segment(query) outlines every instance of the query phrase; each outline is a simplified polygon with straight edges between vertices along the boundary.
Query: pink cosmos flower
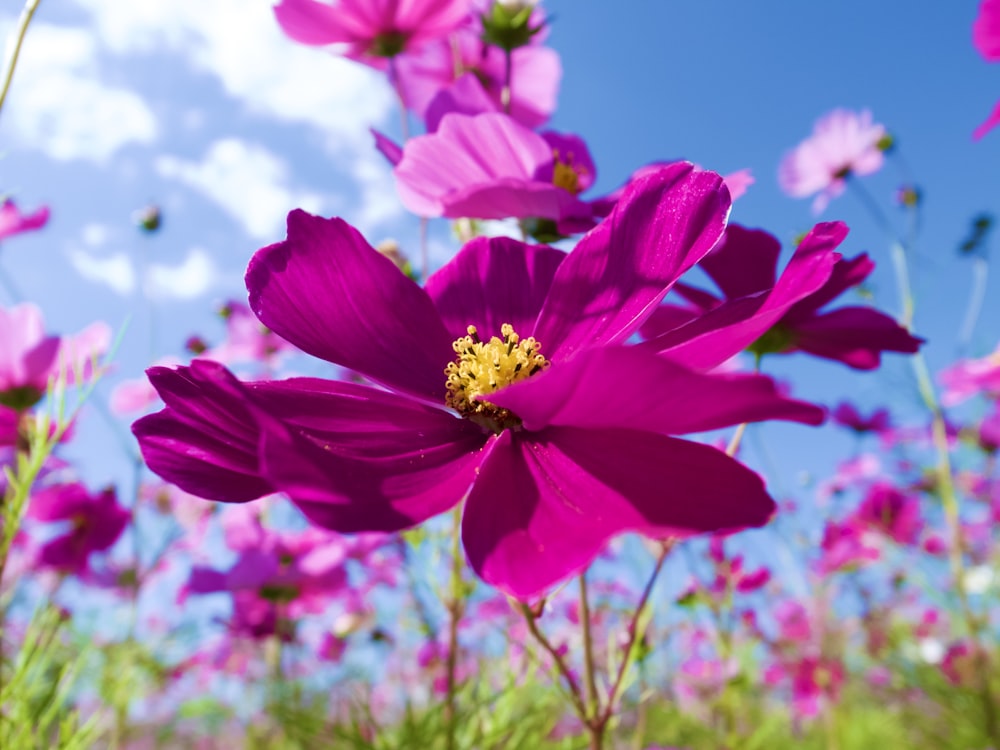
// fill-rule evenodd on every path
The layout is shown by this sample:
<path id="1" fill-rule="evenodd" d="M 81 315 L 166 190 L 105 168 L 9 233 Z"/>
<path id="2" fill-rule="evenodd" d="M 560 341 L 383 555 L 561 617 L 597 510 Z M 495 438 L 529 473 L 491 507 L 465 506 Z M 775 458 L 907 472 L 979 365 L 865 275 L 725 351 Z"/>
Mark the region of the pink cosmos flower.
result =
<path id="1" fill-rule="evenodd" d="M 789 684 L 791 692 L 793 713 L 800 717 L 813 717 L 819 714 L 826 702 L 837 702 L 847 674 L 840 660 L 819 656 L 806 656 L 793 661 L 783 661 L 772 665 L 764 671 L 764 682 L 769 685 Z"/>
<path id="2" fill-rule="evenodd" d="M 821 547 L 822 555 L 816 566 L 821 573 L 828 574 L 839 571 L 856 569 L 879 559 L 880 553 L 863 534 L 863 528 L 851 521 L 841 522 L 828 521 L 825 527 Z"/>
<path id="3" fill-rule="evenodd" d="M 106 350 L 110 342 L 110 330 L 106 324 L 96 323 L 76 335 L 62 338 L 45 334 L 41 311 L 33 304 L 22 304 L 9 309 L 0 308 L 0 404 L 19 411 L 30 408 L 45 395 L 50 378 L 62 374 L 68 383 L 75 383 L 79 377 L 85 380 L 90 377 L 93 361 Z"/>
<path id="4" fill-rule="evenodd" d="M 276 491 L 287 493 L 314 524 L 343 532 L 405 529 L 463 502 L 462 537 L 471 565 L 482 579 L 523 600 L 586 568 L 613 536 L 630 529 L 657 538 L 763 524 L 775 509 L 759 477 L 717 449 L 672 436 L 772 417 L 819 424 L 823 410 L 778 395 L 771 380 L 755 375 L 710 376 L 691 372 L 642 349 L 624 344 L 678 277 L 718 242 L 730 204 L 718 176 L 679 163 L 631 186 L 609 218 L 582 238 L 572 253 L 502 238 L 473 240 L 421 289 L 342 220 L 325 220 L 297 211 L 289 215 L 287 240 L 258 251 L 246 272 L 251 306 L 265 325 L 306 352 L 362 374 L 382 387 L 305 378 L 276 382 L 241 383 L 216 363 L 195 360 L 190 367 L 148 371 L 167 408 L 133 424 L 150 469 L 196 496 L 241 503 Z"/>
<path id="5" fill-rule="evenodd" d="M 44 227 L 49 218 L 50 212 L 48 207 L 44 206 L 31 213 L 22 213 L 11 198 L 7 198 L 0 206 L 0 241 L 24 232 L 36 230 Z"/>
<path id="6" fill-rule="evenodd" d="M 717 366 L 747 347 L 759 354 L 805 352 L 823 358 L 837 360 L 855 369 L 868 370 L 879 366 L 882 351 L 914 353 L 923 341 L 911 335 L 890 317 L 867 306 L 851 306 L 828 310 L 821 309 L 848 289 L 861 283 L 875 268 L 865 253 L 846 261 L 835 251 L 849 231 L 842 222 L 819 223 L 803 238 L 781 276 L 777 277 L 777 263 L 781 250 L 779 241 L 767 232 L 729 225 L 723 241 L 698 263 L 724 294 L 723 299 L 681 282 L 673 288 L 688 305 L 665 304 L 656 310 L 641 330 L 650 347 L 681 363 L 704 370 Z"/>
<path id="7" fill-rule="evenodd" d="M 844 109 L 836 109 L 817 120 L 812 135 L 786 154 L 779 165 L 778 179 L 781 189 L 792 197 L 801 198 L 817 194 L 812 207 L 815 214 L 822 213 L 831 199 L 843 193 L 848 177 L 874 173 L 882 167 L 884 159 L 882 144 L 887 135 L 884 125 L 874 123 L 870 110 L 863 110 L 859 113 Z"/>
<path id="8" fill-rule="evenodd" d="M 50 486 L 33 494 L 29 502 L 27 516 L 33 520 L 45 522 L 70 522 L 70 528 L 68 532 L 44 544 L 38 552 L 37 561 L 39 565 L 67 572 L 81 573 L 87 569 L 89 558 L 92 553 L 110 548 L 121 535 L 130 520 L 131 514 L 119 505 L 113 487 L 93 495 L 80 483 Z"/>
<path id="9" fill-rule="evenodd" d="M 916 543 L 923 528 L 923 524 L 920 513 L 919 500 L 915 497 L 905 494 L 892 485 L 884 482 L 878 482 L 870 488 L 852 518 L 853 522 L 864 528 L 876 531 L 887 536 L 897 543 L 905 545 Z"/>
<path id="10" fill-rule="evenodd" d="M 973 24 L 973 44 L 987 62 L 995 62 L 1000 61 L 1000 0 L 982 0 L 979 7 L 979 12 Z M 981 138 L 1000 123 L 1000 101 L 989 116 L 973 133 L 973 138 L 977 140 Z"/>
<path id="11" fill-rule="evenodd" d="M 939 378 L 945 389 L 942 399 L 945 405 L 953 406 L 975 395 L 983 394 L 988 397 L 1000 399 L 1000 343 L 991 354 L 979 359 L 962 360 L 943 371 Z"/>
<path id="12" fill-rule="evenodd" d="M 407 208 L 420 216 L 431 217 L 498 219 L 513 217 L 547 220 L 559 234 L 567 235 L 590 229 L 609 209 L 578 199 L 578 195 L 592 185 L 596 176 L 596 168 L 584 142 L 576 136 L 551 133 L 537 134 L 502 113 L 492 113 L 470 116 L 454 113 L 445 115 L 436 132 L 414 138 L 404 146 L 401 158 L 394 171 L 401 200 Z"/>
<path id="13" fill-rule="evenodd" d="M 328 3 L 317 0 L 281 0 L 274 10 L 276 18 L 283 31 L 292 39 L 303 44 L 321 46 L 336 44 L 345 46 L 348 57 L 379 67 L 384 66 L 384 60 L 411 50 L 431 40 L 446 36 L 469 16 L 469 0 L 332 0 Z"/>

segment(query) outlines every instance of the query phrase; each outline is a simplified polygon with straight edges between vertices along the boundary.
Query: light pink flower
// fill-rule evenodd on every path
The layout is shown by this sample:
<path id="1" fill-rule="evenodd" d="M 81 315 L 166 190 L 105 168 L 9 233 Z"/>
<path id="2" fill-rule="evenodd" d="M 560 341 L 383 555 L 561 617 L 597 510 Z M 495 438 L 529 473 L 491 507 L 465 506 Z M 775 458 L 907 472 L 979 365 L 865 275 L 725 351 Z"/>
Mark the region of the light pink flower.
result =
<path id="1" fill-rule="evenodd" d="M 469 0 L 336 0 L 329 2 L 314 0 L 282 0 L 274 9 L 276 18 L 283 31 L 291 38 L 303 44 L 318 46 L 337 44 L 346 46 L 346 56 L 380 67 L 384 66 L 384 59 L 396 56 L 431 40 L 445 36 L 467 18 L 469 13 Z"/>
<path id="2" fill-rule="evenodd" d="M 880 143 L 888 135 L 883 125 L 874 123 L 870 110 L 863 110 L 859 113 L 844 109 L 836 109 L 817 120 L 812 135 L 786 154 L 779 165 L 778 178 L 781 189 L 792 197 L 803 198 L 817 194 L 813 204 L 814 213 L 819 214 L 825 209 L 831 199 L 843 193 L 848 177 L 866 175 L 877 171 L 883 166 L 884 156 Z"/>

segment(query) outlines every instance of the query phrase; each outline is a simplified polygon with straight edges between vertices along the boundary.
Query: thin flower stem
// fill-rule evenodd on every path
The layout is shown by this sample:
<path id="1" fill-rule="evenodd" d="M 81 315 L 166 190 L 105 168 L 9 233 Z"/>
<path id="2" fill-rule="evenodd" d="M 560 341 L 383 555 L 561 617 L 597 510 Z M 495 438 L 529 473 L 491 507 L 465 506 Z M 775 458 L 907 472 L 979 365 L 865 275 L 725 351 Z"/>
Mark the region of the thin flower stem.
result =
<path id="1" fill-rule="evenodd" d="M 1 112 L 10 88 L 18 61 L 21 48 L 27 31 L 40 0 L 28 0 L 21 13 L 15 35 L 12 40 L 12 44 L 0 94 L 0 110 Z"/>
<path id="2" fill-rule="evenodd" d="M 586 570 L 579 577 L 579 596 L 584 655 L 585 675 L 588 699 L 588 714 L 595 717 L 600 709 L 600 705 L 596 679 L 596 672 L 594 658 L 592 632 L 590 619 L 591 615 L 589 604 L 586 579 Z"/>
<path id="3" fill-rule="evenodd" d="M 731 457 L 735 456 L 741 443 L 747 428 L 748 424 L 745 422 L 738 425 L 737 428 L 729 442 L 726 449 L 726 454 Z"/>
<path id="4" fill-rule="evenodd" d="M 446 685 L 445 718 L 447 730 L 446 739 L 447 750 L 456 749 L 457 713 L 456 697 L 457 686 L 458 630 L 463 608 L 463 592 L 462 569 L 463 562 L 460 531 L 461 527 L 461 506 L 455 506 L 452 516 L 450 593 L 447 606 L 449 617 L 448 646 L 446 661 Z"/>
<path id="5" fill-rule="evenodd" d="M 664 565 L 668 555 L 673 546 L 673 541 L 663 541 L 652 573 L 646 584 L 629 625 L 629 639 L 626 645 L 623 659 L 610 690 L 607 703 L 600 718 L 601 722 L 605 724 L 614 716 L 615 707 L 623 689 L 624 679 L 633 660 L 635 647 L 639 634 L 639 622 L 647 606 L 655 584 Z"/>
<path id="6" fill-rule="evenodd" d="M 537 617 L 528 604 L 521 603 L 519 607 L 531 635 L 550 656 L 560 674 L 566 682 L 569 689 L 569 694 L 575 710 L 582 721 L 587 722 L 587 709 L 578 683 L 562 656 L 540 630 L 537 623 Z"/>
<path id="7" fill-rule="evenodd" d="M 989 272 L 988 260 L 984 257 L 976 257 L 973 261 L 972 276 L 973 274 L 972 285 L 968 304 L 959 336 L 959 352 L 960 356 L 966 351 L 971 342 L 975 327 L 979 319 L 985 297 Z"/>

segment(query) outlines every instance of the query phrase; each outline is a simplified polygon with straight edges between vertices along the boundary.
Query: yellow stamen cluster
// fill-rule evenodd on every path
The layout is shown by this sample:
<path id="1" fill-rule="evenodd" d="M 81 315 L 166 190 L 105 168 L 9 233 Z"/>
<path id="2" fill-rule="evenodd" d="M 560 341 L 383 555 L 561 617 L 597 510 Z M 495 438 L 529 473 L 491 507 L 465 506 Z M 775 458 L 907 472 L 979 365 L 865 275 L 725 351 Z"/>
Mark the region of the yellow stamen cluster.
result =
<path id="1" fill-rule="evenodd" d="M 467 326 L 468 335 L 457 339 L 452 346 L 457 355 L 456 361 L 449 363 L 444 372 L 447 376 L 446 389 L 446 404 L 465 417 L 499 434 L 505 429 L 520 425 L 520 420 L 508 410 L 478 398 L 529 377 L 547 367 L 550 363 L 539 353 L 540 345 L 532 336 L 522 340 L 509 323 L 501 326 L 501 338 L 494 336 L 487 342 L 482 341 L 475 326 Z"/>
<path id="2" fill-rule="evenodd" d="M 575 164 L 572 152 L 568 153 L 565 162 L 561 157 L 558 149 L 553 150 L 554 159 L 552 183 L 556 186 L 565 190 L 573 195 L 577 195 L 581 190 L 579 183 L 581 177 L 588 173 L 584 167 Z"/>

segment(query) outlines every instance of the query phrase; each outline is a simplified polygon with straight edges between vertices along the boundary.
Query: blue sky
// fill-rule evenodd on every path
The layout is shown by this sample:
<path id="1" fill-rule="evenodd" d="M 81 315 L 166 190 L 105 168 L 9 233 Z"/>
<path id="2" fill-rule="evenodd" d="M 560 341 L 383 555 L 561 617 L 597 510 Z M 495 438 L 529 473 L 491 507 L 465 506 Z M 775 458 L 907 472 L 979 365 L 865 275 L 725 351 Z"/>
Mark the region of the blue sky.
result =
<path id="1" fill-rule="evenodd" d="M 265 0 L 149 0 L 116 4 L 101 0 L 42 0 L 0 126 L 3 185 L 26 209 L 48 202 L 54 215 L 46 231 L 13 239 L 0 250 L 0 262 L 26 297 L 40 304 L 53 331 L 71 333 L 100 318 L 117 328 L 130 321 L 111 382 L 137 376 L 151 360 L 149 309 L 155 307 L 156 353 L 178 355 L 188 334 L 222 335 L 210 311 L 227 298 L 246 299 L 241 277 L 253 250 L 282 238 L 285 212 L 297 206 L 348 219 L 374 242 L 393 236 L 415 256 L 418 222 L 401 209 L 388 168 L 370 146 L 369 126 L 398 133 L 398 115 L 391 92 L 375 72 L 284 39 Z M 951 360 L 969 292 L 970 265 L 955 254 L 973 214 L 997 209 L 1000 131 L 974 144 L 970 134 L 1000 96 L 1000 67 L 982 62 L 970 44 L 976 4 L 847 0 L 831 3 L 726 0 L 619 2 L 551 0 L 545 5 L 554 18 L 550 43 L 561 53 L 565 72 L 554 128 L 585 136 L 598 164 L 597 192 L 615 187 L 636 167 L 656 159 L 686 157 L 723 173 L 749 167 L 758 181 L 734 207 L 733 220 L 767 229 L 787 242 L 813 224 L 810 203 L 782 196 L 775 177 L 781 155 L 809 133 L 816 118 L 834 107 L 867 108 L 897 137 L 902 154 L 926 197 L 922 235 L 913 261 L 918 333 L 928 338 L 932 367 Z M 798 393 L 830 404 L 849 394 L 867 405 L 887 398 L 904 411 L 915 403 L 907 364 L 891 356 L 882 374 L 857 375 L 838 365 L 787 360 L 774 369 L 795 378 Z M 845 219 L 853 230 L 842 249 L 849 257 L 867 250 L 880 266 L 872 284 L 881 307 L 895 312 L 896 301 L 885 240 L 853 195 L 836 199 L 821 219 Z M 820 469 L 849 444 L 796 427 L 767 429 L 794 467 Z M 75 448 L 88 458 L 87 475 L 94 483 L 113 479 L 123 468 L 106 430 L 92 417 L 80 430 L 95 439 Z M 1000 336 L 1000 298 L 994 278 L 971 351 L 982 355 Z M 164 228 L 156 237 L 140 237 L 129 216 L 150 200 L 164 207 Z M 892 164 L 864 183 L 886 207 L 900 179 Z M 442 221 L 433 230 L 433 257 L 441 263 L 455 248 Z M 9 30 L 15 10 L 8 7 L 0 19 Z"/>

